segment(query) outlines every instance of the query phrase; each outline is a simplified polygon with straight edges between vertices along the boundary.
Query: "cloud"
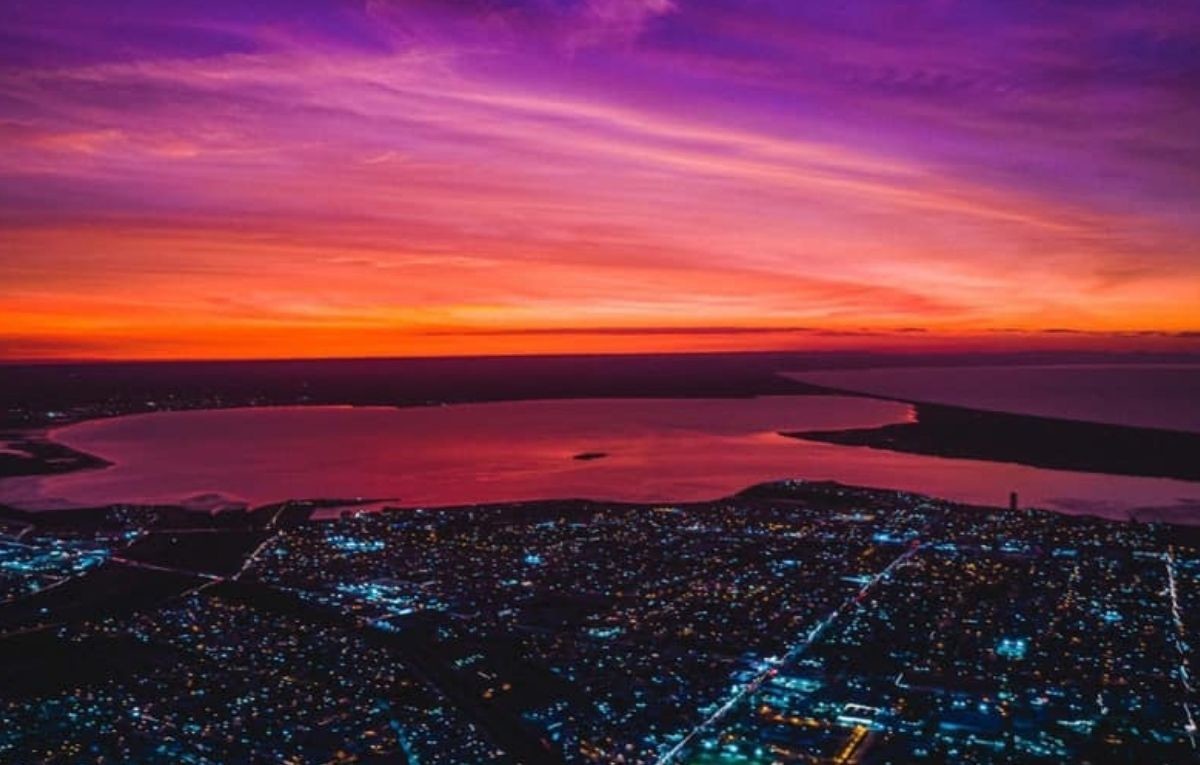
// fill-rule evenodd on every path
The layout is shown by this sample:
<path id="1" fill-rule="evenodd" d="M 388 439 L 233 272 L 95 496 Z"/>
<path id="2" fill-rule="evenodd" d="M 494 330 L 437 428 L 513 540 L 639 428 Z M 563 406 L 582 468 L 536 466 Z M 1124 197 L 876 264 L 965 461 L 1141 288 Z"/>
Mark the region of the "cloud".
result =
<path id="1" fill-rule="evenodd" d="M 1189 332 L 1200 289 L 1195 90 L 1197 13 L 1187 5 L 1160 6 L 915 3 L 893 11 L 850 4 L 561 0 L 473 0 L 311 4 L 301 15 L 276 2 L 227 8 L 190 2 L 108 11 L 65 2 L 54 15 L 27 4 L 15 10 L 0 86 L 6 116 L 0 126 L 0 316 L 11 325 L 66 335 L 118 322 L 150 340 L 165 321 L 202 324 L 231 316 L 266 349 L 280 326 L 352 327 L 371 337 L 434 331 L 490 342 L 636 342 L 632 327 L 656 342 L 755 342 L 762 326 L 840 337 L 876 327 L 887 335 L 1034 334 L 1038 329 L 1079 328 L 1061 341 L 1126 332 Z M 560 328 L 601 328 L 569 339 Z M 131 310 L 140 297 L 155 310 Z"/>
<path id="2" fill-rule="evenodd" d="M 604 44 L 627 44 L 640 37 L 650 23 L 656 19 L 676 11 L 678 5 L 672 0 L 580 0 L 571 10 L 566 21 L 567 28 L 566 41 L 569 47 L 576 48 Z"/>
<path id="3" fill-rule="evenodd" d="M 366 11 L 374 19 L 389 25 L 400 39 L 410 44 L 445 39 L 448 27 L 454 40 L 484 47 L 518 47 L 543 46 L 569 54 L 592 48 L 624 48 L 636 42 L 655 21 L 681 10 L 676 0 L 457 0 L 450 2 L 435 0 L 368 0 Z"/>
<path id="4" fill-rule="evenodd" d="M 427 335 L 522 336 L 605 336 L 722 335 L 804 334 L 822 331 L 811 327 L 730 326 L 626 326 L 590 327 L 584 326 L 493 329 L 474 329 L 466 328 L 423 331 Z"/>

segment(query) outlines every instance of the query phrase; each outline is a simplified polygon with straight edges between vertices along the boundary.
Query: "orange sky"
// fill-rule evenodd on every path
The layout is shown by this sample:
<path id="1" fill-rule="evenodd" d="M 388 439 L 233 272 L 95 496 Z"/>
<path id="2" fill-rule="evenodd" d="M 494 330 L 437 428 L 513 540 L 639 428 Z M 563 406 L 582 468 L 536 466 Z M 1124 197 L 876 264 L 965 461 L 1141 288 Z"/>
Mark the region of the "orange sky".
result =
<path id="1" fill-rule="evenodd" d="M 737 4 L 614 0 L 563 7 L 547 20 L 511 1 L 484 11 L 422 3 L 331 7 L 298 20 L 285 11 L 247 18 L 186 3 L 172 10 L 136 5 L 138 26 L 79 7 L 49 15 L 20 11 L 0 72 L 0 357 L 11 359 L 355 356 L 814 348 L 971 348 L 1062 347 L 1189 349 L 1200 348 L 1200 261 L 1193 154 L 1181 154 L 1194 121 L 1166 56 L 1123 68 L 1118 32 L 1161 36 L 1160 18 L 1097 18 L 1084 45 L 1076 45 L 1071 16 L 1042 11 L 1000 19 L 951 18 L 943 37 L 895 19 L 733 15 Z M 978 45 L 995 45 L 994 56 L 979 60 Z M 1092 76 L 1100 59 L 1117 69 Z"/>

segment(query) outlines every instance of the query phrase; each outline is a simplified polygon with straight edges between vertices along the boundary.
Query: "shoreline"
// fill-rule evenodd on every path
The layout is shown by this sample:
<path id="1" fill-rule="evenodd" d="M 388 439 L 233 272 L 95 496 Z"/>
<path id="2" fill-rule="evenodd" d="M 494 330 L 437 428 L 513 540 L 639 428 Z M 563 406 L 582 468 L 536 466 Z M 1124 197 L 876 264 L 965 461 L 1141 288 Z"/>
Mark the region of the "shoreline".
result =
<path id="1" fill-rule="evenodd" d="M 933 363 L 956 366 L 1048 364 L 1063 366 L 1198 363 L 1196 355 L 1046 354 L 950 354 L 903 356 L 874 353 L 761 352 L 734 354 L 631 355 L 615 367 L 607 356 L 255 362 L 191 362 L 179 364 L 102 364 L 86 366 L 10 367 L 7 381 L 0 385 L 0 441 L 12 444 L 0 454 L 0 479 L 66 473 L 109 466 L 109 460 L 54 440 L 59 428 L 88 421 L 166 412 L 227 410 L 240 408 L 324 406 L 414 408 L 468 404 L 586 399 L 725 400 L 777 396 L 833 395 L 899 403 L 912 407 L 914 422 L 848 429 L 773 430 L 786 437 L 911 454 L 1122 476 L 1200 481 L 1200 461 L 1188 457 L 1200 453 L 1200 434 L 1138 426 L 1106 425 L 1054 416 L 1017 414 L 844 389 L 796 379 L 798 374 L 857 369 L 902 368 Z"/>
<path id="2" fill-rule="evenodd" d="M 857 446 L 927 456 L 1023 465 L 1038 468 L 1131 477 L 1161 478 L 1200 482 L 1200 433 L 1036 416 L 906 400 L 891 397 L 859 394 L 863 397 L 909 404 L 916 414 L 914 421 L 860 429 L 801 431 L 780 431 L 785 437 L 846 446 Z M 855 395 L 830 388 L 828 394 Z"/>
<path id="3" fill-rule="evenodd" d="M 114 463 L 97 455 L 78 450 L 53 439 L 51 430 L 44 428 L 0 431 L 0 444 L 4 445 L 0 453 L 0 479 L 55 475 L 86 470 L 93 470 L 111 467 Z"/>
<path id="4" fill-rule="evenodd" d="M 452 503 L 433 505 L 405 505 L 397 498 L 292 498 L 255 505 L 228 504 L 209 510 L 188 506 L 186 502 L 164 503 L 115 503 L 31 510 L 0 503 L 0 538 L 7 523 L 36 529 L 78 532 L 94 532 L 124 527 L 139 517 L 148 529 L 241 529 L 339 521 L 358 514 L 371 515 L 490 511 L 521 513 L 548 507 L 575 506 L 582 508 L 600 506 L 651 511 L 714 505 L 742 500 L 755 502 L 767 500 L 796 501 L 818 497 L 827 503 L 832 495 L 844 498 L 846 511 L 854 511 L 857 501 L 889 499 L 934 503 L 969 512 L 1029 514 L 1059 519 L 1065 523 L 1093 523 L 1170 528 L 1200 537 L 1200 515 L 1192 523 L 1141 517 L 1132 512 L 1120 518 L 1085 512 L 1076 513 L 1033 506 L 1009 507 L 960 501 L 914 491 L 849 484 L 831 480 L 788 478 L 757 482 L 737 491 L 710 498 L 652 502 L 613 500 L 574 496 L 509 499 L 472 503 Z"/>
<path id="5" fill-rule="evenodd" d="M 911 406 L 911 419 L 868 427 L 832 430 L 772 431 L 783 438 L 939 458 L 1028 466 L 1039 469 L 1200 483 L 1200 464 L 1186 458 L 1200 452 L 1200 434 L 977 410 L 813 386 L 798 397 L 827 396 L 885 401 Z M 0 480 L 28 479 L 110 467 L 114 462 L 55 440 L 55 435 L 68 426 L 111 419 L 101 416 L 39 428 L 0 431 L 9 453 L 0 453 Z M 1192 525 L 1200 523 L 1200 505 L 1182 495 L 1176 504 L 1148 498 L 1144 504 L 1110 512 L 1069 505 L 1055 506 L 1032 500 L 1029 506 L 1057 514 Z M 1 505 L 22 513 L 43 515 L 112 506 L 73 502 L 26 502 L 18 489 Z M 118 416 L 146 417 L 152 414 L 258 409 L 360 408 L 365 405 L 308 403 L 245 407 L 233 406 L 183 408 Z M 190 512 L 211 512 L 211 508 L 193 506 L 189 496 L 114 500 L 125 506 L 179 506 Z M 472 499 L 477 506 L 529 501 L 562 501 L 556 496 L 501 496 Z M 973 502 L 980 498 L 938 494 L 936 487 L 904 486 L 911 493 L 951 502 Z M 255 506 L 255 502 L 214 493 L 222 505 L 240 505 L 240 512 Z M 853 476 L 837 478 L 845 486 L 872 488 L 868 476 L 864 486 Z M 315 501 L 263 496 L 258 502 Z M 776 476 L 801 478 L 802 471 L 782 471 Z M 696 499 L 668 497 L 661 502 L 690 502 Z M 648 400 L 674 400 L 679 397 L 644 397 Z M 578 454 L 567 458 L 579 461 Z"/>

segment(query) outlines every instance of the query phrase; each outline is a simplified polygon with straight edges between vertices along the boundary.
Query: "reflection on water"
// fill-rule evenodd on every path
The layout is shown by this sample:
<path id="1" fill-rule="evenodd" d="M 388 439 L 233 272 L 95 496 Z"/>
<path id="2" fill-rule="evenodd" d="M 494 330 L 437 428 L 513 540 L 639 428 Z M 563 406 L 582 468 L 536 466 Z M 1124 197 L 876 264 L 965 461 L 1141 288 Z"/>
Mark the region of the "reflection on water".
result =
<path id="1" fill-rule="evenodd" d="M 901 489 L 981 504 L 1005 504 L 1010 490 L 1020 491 L 1023 502 L 1073 512 L 1092 512 L 1122 517 L 1130 507 L 1164 506 L 1160 514 L 1186 514 L 1182 499 L 1200 504 L 1200 483 L 1050 471 L 1021 466 L 910 455 L 801 441 L 777 435 L 777 431 L 873 427 L 910 418 L 908 406 L 889 402 L 825 396 L 716 400 L 572 400 L 492 403 L 409 409 L 329 407 L 245 409 L 154 414 L 84 422 L 54 431 L 53 439 L 117 463 L 103 470 L 0 481 L 0 500 L 29 507 L 120 502 L 172 502 L 211 493 L 256 504 L 290 498 L 388 497 L 410 506 L 571 497 L 658 502 L 717 498 L 764 480 L 790 477 Z M 581 460 L 572 457 L 585 452 L 605 453 L 601 459 Z"/>

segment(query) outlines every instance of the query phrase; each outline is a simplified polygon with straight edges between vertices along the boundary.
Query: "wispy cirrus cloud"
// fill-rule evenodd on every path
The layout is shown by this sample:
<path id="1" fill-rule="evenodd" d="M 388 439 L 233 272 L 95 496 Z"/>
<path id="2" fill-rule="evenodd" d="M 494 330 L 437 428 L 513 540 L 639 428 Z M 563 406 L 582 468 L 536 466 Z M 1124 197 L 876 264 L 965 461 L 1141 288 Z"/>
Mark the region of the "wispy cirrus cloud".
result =
<path id="1" fill-rule="evenodd" d="M 757 344 L 763 327 L 808 327 L 832 333 L 922 328 L 925 335 L 1066 326 L 1099 333 L 1191 331 L 1200 294 L 1200 225 L 1189 213 L 1200 186 L 1194 140 L 1197 13 L 1184 4 L 1140 11 L 1128 6 L 916 4 L 900 13 L 871 6 L 645 0 L 505 0 L 344 3 L 167 6 L 128 0 L 103 13 L 86 4 L 22 8 L 0 48 L 0 228 L 0 312 L 20 331 L 37 335 L 85 333 L 116 325 L 131 349 L 175 320 L 194 354 L 207 320 L 240 321 L 210 340 L 273 347 L 281 333 L 358 332 L 388 352 L 395 337 L 435 331 L 487 345 L 490 336 L 524 336 L 532 349 L 573 327 L 589 327 L 588 337 L 627 340 L 639 326 L 660 346 L 709 334 Z M 131 300 L 154 294 L 147 311 L 129 311 Z"/>

